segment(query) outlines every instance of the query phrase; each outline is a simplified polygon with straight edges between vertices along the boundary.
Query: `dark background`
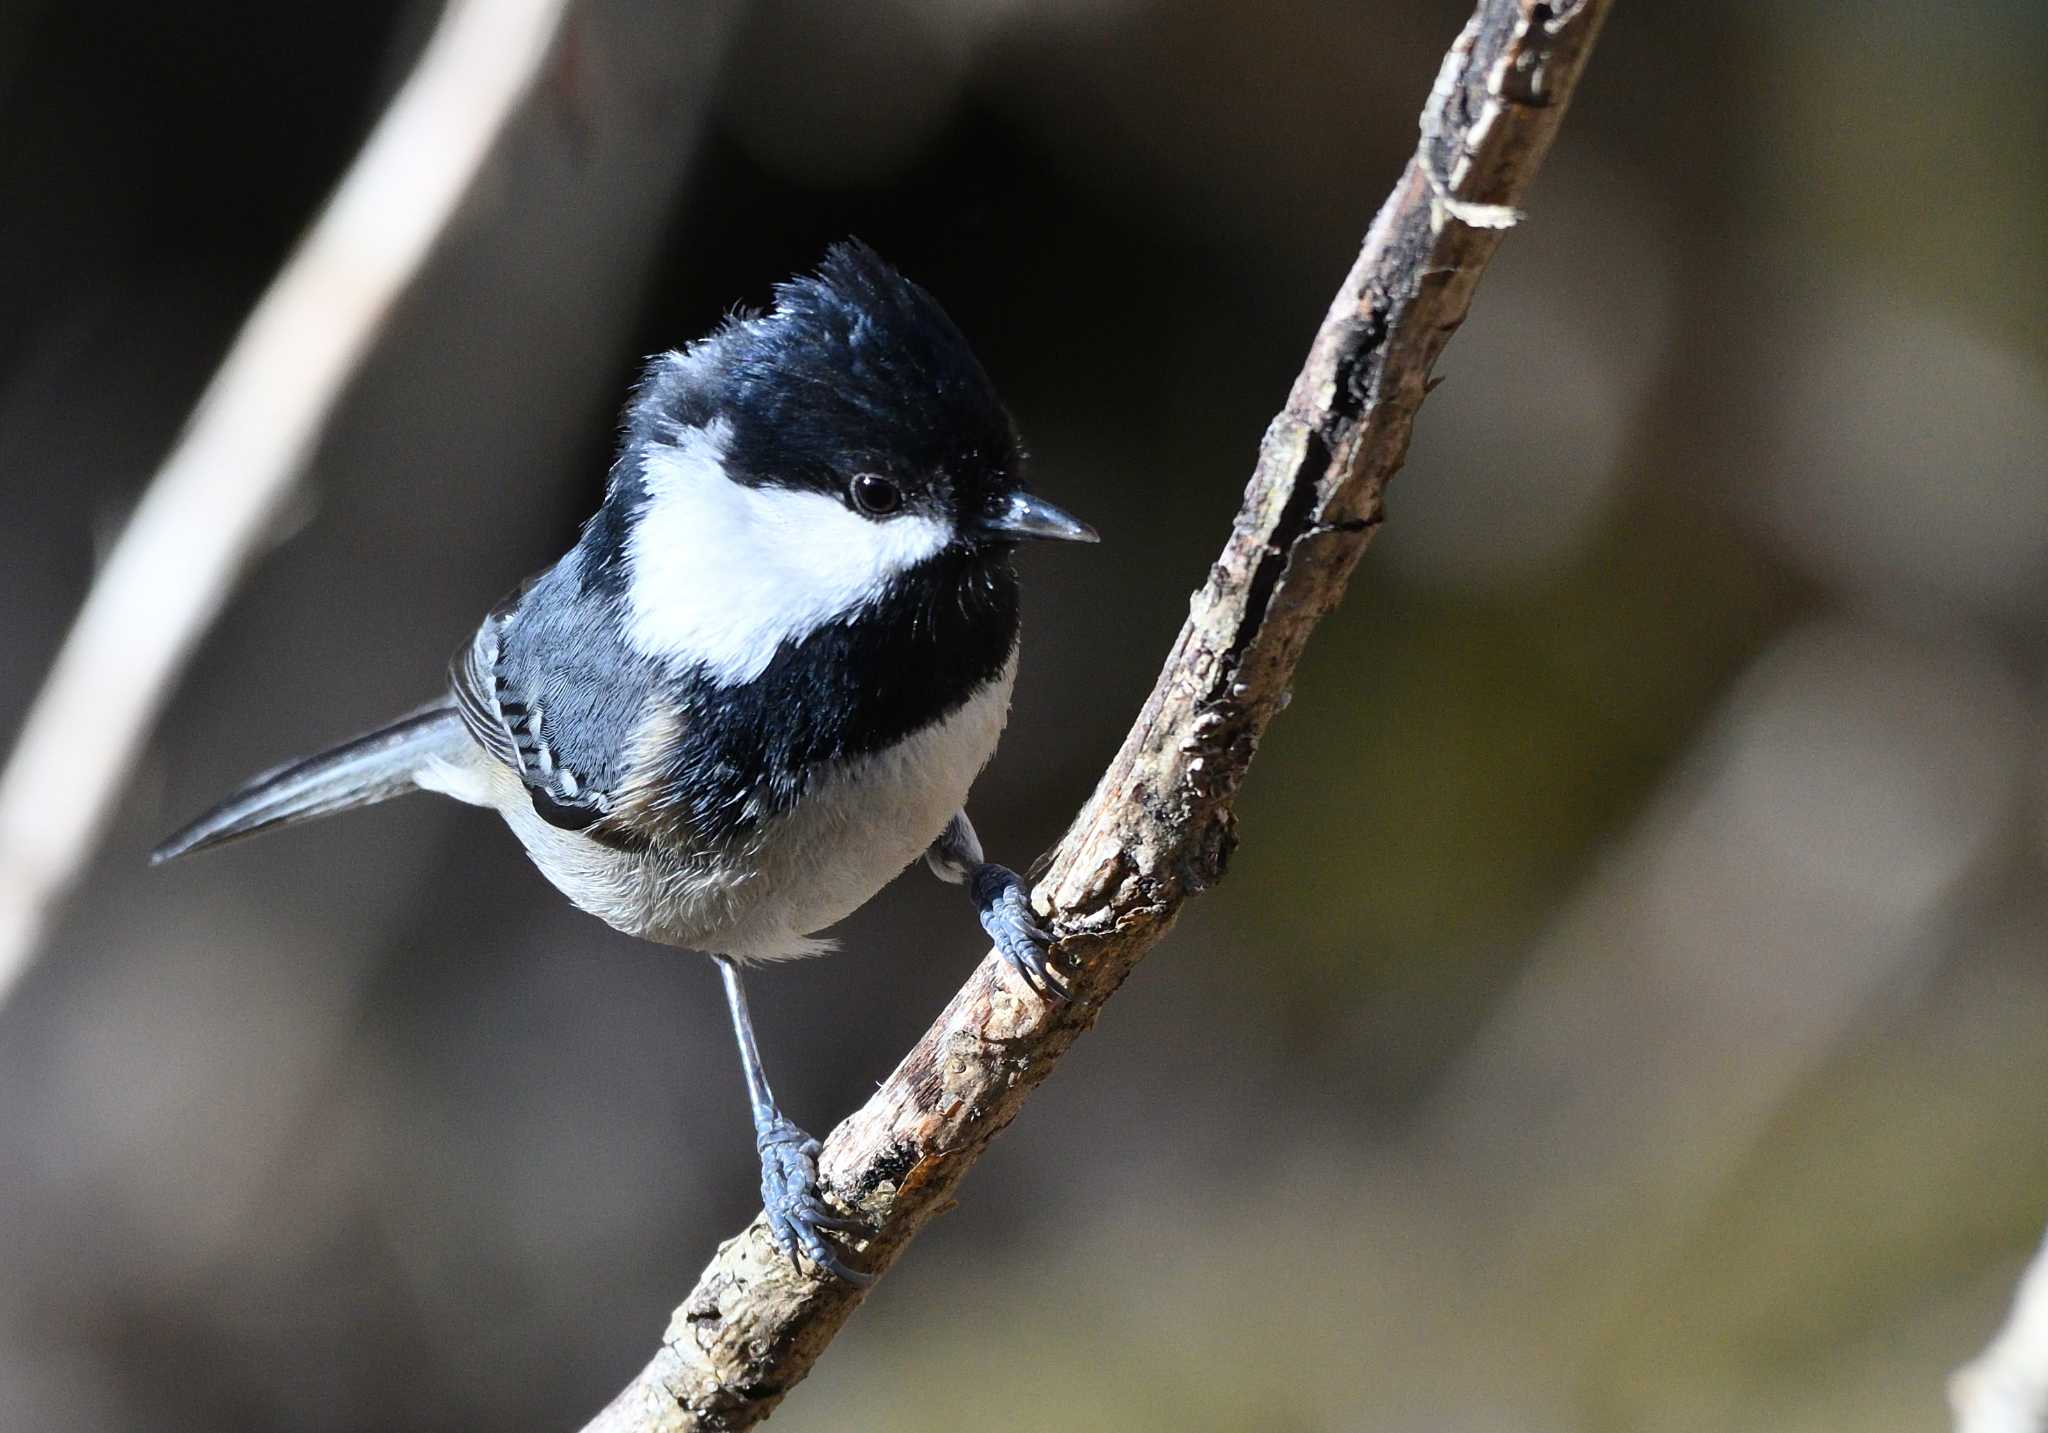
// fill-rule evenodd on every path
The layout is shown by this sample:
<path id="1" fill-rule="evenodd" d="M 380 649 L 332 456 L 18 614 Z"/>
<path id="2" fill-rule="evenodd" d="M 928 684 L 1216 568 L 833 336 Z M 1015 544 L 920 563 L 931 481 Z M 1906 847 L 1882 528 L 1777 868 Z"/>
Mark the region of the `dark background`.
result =
<path id="1" fill-rule="evenodd" d="M 1930 5 L 1619 5 L 1554 156 L 1457 339 L 1347 606 L 1323 628 L 1244 795 L 1243 849 L 781 1413 L 789 1429 L 1882 1430 L 1938 1424 L 1945 1374 L 1983 1344 L 2048 1210 L 2048 810 L 2048 404 L 2045 12 L 2026 0 Z M 526 123 L 345 401 L 290 520 L 206 642 L 46 959 L 0 1017 L 0 1429 L 574 1427 L 639 1366 L 702 1262 L 757 1204 L 743 1093 L 709 966 L 624 939 L 565 906 L 481 813 L 413 800 L 150 872 L 148 845 L 248 773 L 417 703 L 484 608 L 565 544 L 599 492 L 619 400 L 642 355 L 683 342 L 856 232 L 938 293 L 981 351 L 1033 448 L 1036 486 L 1102 529 L 1103 547 L 1026 553 L 1027 650 L 1010 732 L 973 805 L 990 851 L 1019 865 L 1058 836 L 1148 688 L 1321 313 L 1402 160 L 1460 4 L 764 0 L 741 13 L 613 0 L 583 10 Z M 432 7 L 354 3 L 69 6 L 18 0 L 0 22 L 0 721 L 17 724 L 109 540 L 233 335 L 417 54 Z M 983 949 L 960 894 L 914 872 L 843 926 L 840 957 L 763 972 L 754 989 L 771 1071 L 792 1115 L 822 1132 L 882 1078 Z"/>

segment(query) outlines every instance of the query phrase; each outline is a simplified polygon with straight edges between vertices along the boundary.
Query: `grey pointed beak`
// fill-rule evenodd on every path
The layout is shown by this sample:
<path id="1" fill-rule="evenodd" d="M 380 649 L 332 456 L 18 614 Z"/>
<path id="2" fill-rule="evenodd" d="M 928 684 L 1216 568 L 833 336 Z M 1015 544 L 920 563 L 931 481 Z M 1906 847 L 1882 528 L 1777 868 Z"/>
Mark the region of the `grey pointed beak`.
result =
<path id="1" fill-rule="evenodd" d="M 1011 496 L 1005 508 L 981 523 L 983 531 L 992 536 L 1010 538 L 1030 537 L 1094 543 L 1100 540 L 1095 530 L 1049 502 L 1032 494 L 1019 492 Z"/>

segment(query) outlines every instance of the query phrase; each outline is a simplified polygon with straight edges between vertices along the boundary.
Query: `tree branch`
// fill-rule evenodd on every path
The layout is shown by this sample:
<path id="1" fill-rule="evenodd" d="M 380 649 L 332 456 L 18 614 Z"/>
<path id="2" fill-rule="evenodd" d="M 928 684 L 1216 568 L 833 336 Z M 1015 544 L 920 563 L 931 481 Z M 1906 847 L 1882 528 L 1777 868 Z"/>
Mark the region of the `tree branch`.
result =
<path id="1" fill-rule="evenodd" d="M 1173 920 L 1184 900 L 1220 879 L 1234 842 L 1232 802 L 1265 728 L 1286 702 L 1295 665 L 1316 622 L 1334 608 L 1380 517 L 1382 487 L 1402 463 L 1433 363 L 1465 315 L 1478 280 L 1548 149 L 1608 6 L 1607 0 L 1483 0 L 1443 64 L 1421 120 L 1421 141 L 1325 318 L 1284 409 L 1268 429 L 1237 520 L 1142 712 L 1094 794 L 1044 864 L 1036 895 L 1079 973 L 1071 1006 L 1044 1006 L 988 957 L 875 1095 L 827 1139 L 819 1166 L 827 1187 L 872 1224 L 854 1262 L 880 1275 L 929 1219 L 946 1208 L 959 1181 Z M 864 1295 L 861 1290 L 797 1273 L 778 1255 L 761 1220 L 723 1246 L 672 1319 L 659 1352 L 585 1433 L 748 1429 L 766 1417 L 807 1371 Z"/>

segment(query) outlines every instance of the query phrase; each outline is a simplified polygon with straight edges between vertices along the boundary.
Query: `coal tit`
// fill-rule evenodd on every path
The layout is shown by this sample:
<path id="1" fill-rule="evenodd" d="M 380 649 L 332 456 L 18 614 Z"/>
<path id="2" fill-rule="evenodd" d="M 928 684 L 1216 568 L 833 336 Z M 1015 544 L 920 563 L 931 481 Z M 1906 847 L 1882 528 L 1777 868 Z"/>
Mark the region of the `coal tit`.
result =
<path id="1" fill-rule="evenodd" d="M 569 552 L 488 617 L 453 660 L 446 697 L 375 732 L 259 779 L 164 842 L 155 861 L 420 789 L 498 811 L 539 868 L 573 903 L 630 935 L 713 954 L 723 980 L 751 1099 L 766 1213 L 777 1245 L 840 1277 L 858 1280 L 823 1233 L 858 1226 L 822 1200 L 815 1142 L 780 1111 L 763 1072 L 741 982 L 742 965 L 824 951 L 817 933 L 852 912 L 922 853 L 940 877 L 965 885 L 996 949 L 1034 993 L 1055 1000 L 1067 993 L 1018 875 L 986 860 L 962 804 L 1003 729 L 1015 670 L 1020 612 L 1012 552 L 1024 537 L 1095 541 L 1092 530 L 1026 489 L 1016 428 L 964 338 L 933 298 L 857 241 L 833 247 L 817 273 L 779 285 L 770 313 L 735 316 L 704 340 L 652 360 L 631 400 L 604 501 Z"/>

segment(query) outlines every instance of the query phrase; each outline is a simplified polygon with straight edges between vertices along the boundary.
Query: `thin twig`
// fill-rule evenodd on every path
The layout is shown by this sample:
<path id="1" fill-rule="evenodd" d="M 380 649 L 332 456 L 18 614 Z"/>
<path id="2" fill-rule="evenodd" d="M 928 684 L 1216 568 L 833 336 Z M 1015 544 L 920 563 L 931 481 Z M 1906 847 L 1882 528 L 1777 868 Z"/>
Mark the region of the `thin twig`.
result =
<path id="1" fill-rule="evenodd" d="M 1949 1391 L 1956 1433 L 2044 1433 L 2048 1428 L 2048 1239 L 2042 1245 L 2020 1279 L 2008 1320 L 1981 1355 L 1954 1375 Z"/>
<path id="2" fill-rule="evenodd" d="M 86 599 L 29 714 L 0 782 L 0 1006 L 29 966 L 49 920 L 87 862 L 167 696 L 249 560 L 262 547 L 344 389 L 363 361 L 388 314 L 458 210 L 485 159 L 540 73 L 568 0 L 452 0 L 418 64 L 309 233 L 254 311 L 197 406 L 190 425 L 151 482 Z"/>
<path id="3" fill-rule="evenodd" d="M 1295 665 L 1314 624 L 1334 607 L 1379 518 L 1382 487 L 1401 464 L 1434 361 L 1465 314 L 1482 270 L 1510 224 L 1553 137 L 1608 6 L 1606 1 L 1483 0 L 1441 69 L 1421 122 L 1422 139 L 1318 332 L 1285 408 L 1268 430 L 1235 527 L 1128 738 L 1080 815 L 1045 863 L 1035 898 L 1062 936 L 1062 953 L 1080 967 L 1073 1005 L 1045 1006 L 987 958 L 877 1093 L 826 1140 L 820 1171 L 834 1196 L 859 1209 L 874 1229 L 853 1255 L 860 1267 L 883 1274 L 925 1222 L 946 1207 L 961 1178 L 1176 916 L 1183 901 L 1219 879 L 1235 841 L 1231 804 L 1263 731 L 1287 700 Z M 747 1429 L 766 1417 L 811 1367 L 865 1291 L 791 1271 L 759 1220 L 724 1245 L 673 1318 L 655 1357 L 585 1433 Z"/>

